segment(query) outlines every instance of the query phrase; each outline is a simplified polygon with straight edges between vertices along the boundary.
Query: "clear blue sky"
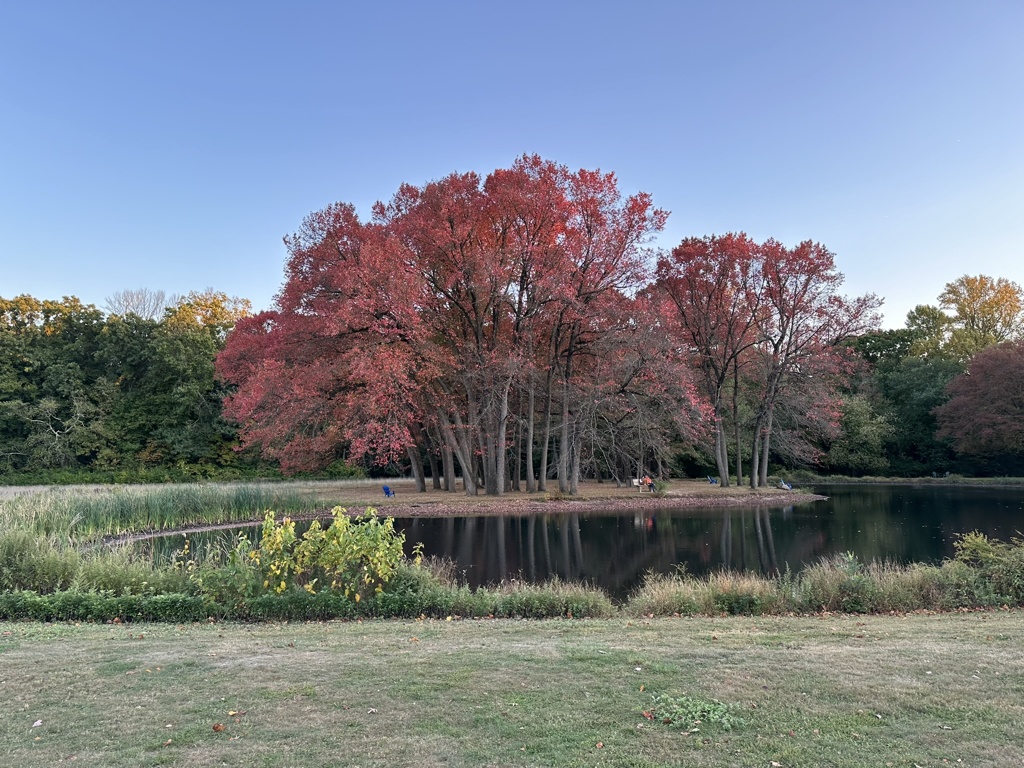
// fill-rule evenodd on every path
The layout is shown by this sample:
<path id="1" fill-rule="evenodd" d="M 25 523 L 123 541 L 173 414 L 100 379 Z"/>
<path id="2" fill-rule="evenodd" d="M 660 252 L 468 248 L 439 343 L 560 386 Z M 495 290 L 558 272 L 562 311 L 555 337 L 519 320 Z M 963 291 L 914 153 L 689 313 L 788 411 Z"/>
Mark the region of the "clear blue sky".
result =
<path id="1" fill-rule="evenodd" d="M 77 297 L 98 305 L 117 290 L 143 287 L 175 294 L 212 287 L 268 308 L 282 281 L 283 236 L 296 230 L 305 214 L 338 200 L 354 203 L 362 215 L 405 182 L 420 184 L 456 171 L 488 172 L 530 152 L 567 165 L 616 172 L 624 192 L 647 191 L 672 215 L 659 244 L 669 248 L 683 237 L 744 230 L 757 239 L 818 240 L 835 252 L 850 294 L 873 292 L 885 298 L 886 325 L 899 327 L 914 304 L 935 302 L 944 284 L 964 274 L 987 274 L 1024 282 L 1024 3 L 1015 0 L 840 2 L 556 2 L 145 2 L 0 0 L 0 296 Z"/>

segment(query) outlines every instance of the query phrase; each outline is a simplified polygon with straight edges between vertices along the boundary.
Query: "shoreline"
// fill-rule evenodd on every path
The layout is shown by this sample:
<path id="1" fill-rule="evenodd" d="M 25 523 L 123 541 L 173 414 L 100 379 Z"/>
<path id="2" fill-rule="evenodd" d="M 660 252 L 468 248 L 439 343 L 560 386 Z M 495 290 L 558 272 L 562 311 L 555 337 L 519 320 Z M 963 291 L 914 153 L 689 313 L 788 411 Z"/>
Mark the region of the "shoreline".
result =
<path id="1" fill-rule="evenodd" d="M 641 511 L 648 509 L 690 509 L 786 506 L 823 500 L 827 497 L 812 493 L 771 490 L 760 492 L 735 493 L 719 495 L 699 494 L 634 497 L 614 497 L 546 500 L 497 497 L 485 497 L 493 500 L 476 502 L 472 501 L 446 504 L 442 501 L 427 501 L 419 503 L 390 503 L 379 505 L 360 503 L 347 505 L 337 504 L 345 509 L 350 517 L 360 516 L 372 508 L 382 517 L 401 518 L 431 518 L 525 516 L 539 514 L 555 515 L 578 514 L 611 514 Z M 125 544 L 163 537 L 263 525 L 262 518 L 251 521 L 192 525 L 176 528 L 127 534 L 105 538 L 103 545 Z M 329 518 L 333 507 L 326 507 L 315 512 L 285 515 L 290 519 L 300 521 Z"/>
<path id="2" fill-rule="evenodd" d="M 520 516 L 536 514 L 597 513 L 626 512 L 651 508 L 685 509 L 689 508 L 785 506 L 822 500 L 828 497 L 811 493 L 769 490 L 765 492 L 730 493 L 726 490 L 722 495 L 696 494 L 632 497 L 625 496 L 590 498 L 566 498 L 545 500 L 531 498 L 523 499 L 490 496 L 488 501 L 466 501 L 447 505 L 442 501 L 429 501 L 421 503 L 374 505 L 360 505 L 347 507 L 350 514 L 359 514 L 367 508 L 373 508 L 389 517 L 434 517 L 439 518 L 455 516 Z"/>

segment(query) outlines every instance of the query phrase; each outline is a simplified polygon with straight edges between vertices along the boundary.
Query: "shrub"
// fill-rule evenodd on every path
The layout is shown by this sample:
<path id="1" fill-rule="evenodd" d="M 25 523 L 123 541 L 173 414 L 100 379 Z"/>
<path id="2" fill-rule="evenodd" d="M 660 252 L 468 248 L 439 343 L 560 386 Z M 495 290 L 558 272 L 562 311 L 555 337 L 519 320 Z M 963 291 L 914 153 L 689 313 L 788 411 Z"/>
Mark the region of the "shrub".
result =
<path id="1" fill-rule="evenodd" d="M 30 591 L 19 591 L 0 594 L 0 620 L 60 621 L 157 621 L 178 623 L 200 621 L 213 614 L 215 608 L 199 596 L 183 594 L 112 596 L 108 593 L 67 590 L 45 595 Z"/>
<path id="2" fill-rule="evenodd" d="M 272 512 L 266 514 L 259 547 L 246 553 L 263 575 L 262 587 L 280 594 L 297 585 L 312 594 L 325 589 L 337 590 L 358 602 L 366 595 L 380 592 L 397 570 L 404 557 L 404 535 L 395 531 L 393 518 L 380 519 L 372 509 L 357 519 L 351 519 L 343 508 L 335 507 L 331 524 L 325 531 L 316 520 L 300 539 L 296 537 L 294 522 L 286 517 L 281 523 L 277 523 Z"/>
<path id="3" fill-rule="evenodd" d="M 177 570 L 186 574 L 194 588 L 208 599 L 230 611 L 238 610 L 247 600 L 261 593 L 262 576 L 252 555 L 253 545 L 244 533 L 239 533 L 233 548 L 209 553 L 204 562 L 198 563 L 191 558 L 187 539 L 184 549 L 175 562 Z"/>
<path id="4" fill-rule="evenodd" d="M 1009 543 L 987 538 L 985 534 L 975 531 L 960 536 L 954 544 L 958 561 L 978 570 L 989 583 L 995 595 L 1001 601 L 1016 604 L 1024 603 L 1024 539 L 1013 537 Z"/>

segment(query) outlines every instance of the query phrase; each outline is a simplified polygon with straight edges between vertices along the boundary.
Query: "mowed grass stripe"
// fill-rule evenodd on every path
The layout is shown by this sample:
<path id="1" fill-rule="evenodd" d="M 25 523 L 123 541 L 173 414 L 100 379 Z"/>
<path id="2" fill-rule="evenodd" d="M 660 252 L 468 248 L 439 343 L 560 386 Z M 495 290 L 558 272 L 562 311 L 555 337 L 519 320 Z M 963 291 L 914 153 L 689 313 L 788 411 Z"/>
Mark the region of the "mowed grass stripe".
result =
<path id="1" fill-rule="evenodd" d="M 50 766 L 69 760 L 86 765 L 307 766 L 771 766 L 947 765 L 1008 766 L 1024 764 L 1020 725 L 1024 716 L 1024 612 L 998 611 L 945 615 L 781 617 L 576 621 L 378 621 L 311 624 L 91 625 L 0 624 L 0 693 L 6 701 L 0 723 L 0 765 Z M 733 730 L 669 726 L 643 717 L 655 693 L 720 700 L 744 722 Z"/>

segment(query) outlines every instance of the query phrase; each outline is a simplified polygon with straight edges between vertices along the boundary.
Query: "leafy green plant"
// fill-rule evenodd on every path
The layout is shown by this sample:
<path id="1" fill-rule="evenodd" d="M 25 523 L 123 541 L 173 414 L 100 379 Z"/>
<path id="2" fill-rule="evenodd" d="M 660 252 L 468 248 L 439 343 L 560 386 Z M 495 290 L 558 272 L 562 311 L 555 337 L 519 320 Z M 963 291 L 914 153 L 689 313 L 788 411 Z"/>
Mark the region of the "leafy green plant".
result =
<path id="1" fill-rule="evenodd" d="M 252 556 L 253 544 L 244 533 L 239 533 L 233 547 L 222 549 L 209 555 L 200 563 L 192 559 L 187 538 L 183 549 L 176 559 L 174 565 L 175 569 L 185 573 L 198 592 L 217 604 L 229 610 L 237 609 L 249 598 L 261 593 L 260 584 L 262 577 Z"/>
<path id="2" fill-rule="evenodd" d="M 716 699 L 706 699 L 683 694 L 679 696 L 658 695 L 654 696 L 651 708 L 643 714 L 651 719 L 662 722 L 664 724 L 678 726 L 691 731 L 699 731 L 702 726 L 718 727 L 724 730 L 731 730 L 744 722 L 738 715 L 734 714 L 733 707 Z"/>
<path id="3" fill-rule="evenodd" d="M 393 518 L 380 519 L 372 508 L 359 518 L 350 518 L 342 507 L 332 509 L 333 521 L 326 530 L 315 520 L 302 538 L 296 537 L 294 521 L 286 517 L 278 524 L 272 512 L 268 512 L 264 521 L 260 546 L 246 553 L 263 575 L 262 588 L 281 594 L 293 587 L 300 587 L 310 594 L 326 589 L 337 590 L 358 602 L 366 595 L 380 592 L 397 570 L 404 557 L 404 535 L 395 531 Z"/>

